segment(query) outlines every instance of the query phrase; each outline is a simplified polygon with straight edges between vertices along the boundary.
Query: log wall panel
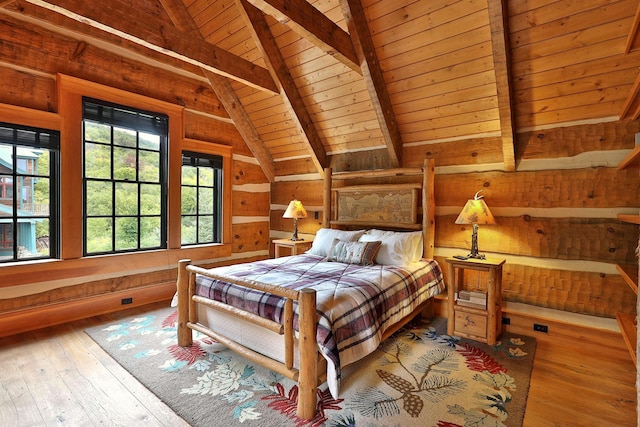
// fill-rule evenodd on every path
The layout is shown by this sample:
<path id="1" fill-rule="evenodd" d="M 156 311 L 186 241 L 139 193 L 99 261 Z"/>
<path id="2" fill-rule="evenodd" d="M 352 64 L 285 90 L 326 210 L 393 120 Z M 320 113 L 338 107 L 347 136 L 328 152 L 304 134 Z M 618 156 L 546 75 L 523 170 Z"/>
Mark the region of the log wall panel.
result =
<path id="1" fill-rule="evenodd" d="M 233 224 L 233 253 L 251 252 L 260 251 L 268 251 L 270 242 L 269 237 L 269 223 L 264 221 L 262 222 L 258 222 L 237 224 Z"/>
<path id="2" fill-rule="evenodd" d="M 585 169 L 528 171 L 515 173 L 493 172 L 446 175 L 436 175 L 436 206 L 464 206 L 465 201 L 482 188 L 489 207 L 574 208 L 587 208 L 638 207 L 637 190 L 640 186 L 640 177 L 637 171 L 628 170 L 618 171 L 614 168 L 597 167 Z M 466 193 L 460 189 L 470 189 Z"/>
<path id="3" fill-rule="evenodd" d="M 640 132 L 640 122 L 627 120 L 589 125 L 585 125 L 526 132 L 517 135 L 516 146 L 516 158 L 521 159 L 544 159 L 575 156 L 589 151 L 616 150 L 634 148 L 634 134 Z"/>
<path id="4" fill-rule="evenodd" d="M 240 161 L 233 161 L 233 185 L 264 183 L 268 182 L 262 170 L 259 165 Z"/>
<path id="5" fill-rule="evenodd" d="M 26 71 L 12 69 L 4 66 L 0 66 L 0 103 L 4 103 L 44 111 L 55 112 L 57 104 L 55 75 L 47 76 L 31 74 Z"/>
<path id="6" fill-rule="evenodd" d="M 233 212 L 234 216 L 265 216 L 266 212 L 268 212 L 270 208 L 270 192 L 264 192 L 260 193 L 252 192 L 246 192 L 237 190 L 233 192 Z"/>
<path id="7" fill-rule="evenodd" d="M 496 225 L 480 226 L 479 237 L 479 245 L 481 252 L 504 253 L 531 257 L 567 260 L 577 260 L 629 264 L 633 263 L 637 244 L 636 225 L 621 222 L 616 219 L 586 218 L 532 218 L 525 215 L 521 217 L 496 217 Z M 465 249 L 471 248 L 471 226 L 455 224 L 456 216 L 438 216 L 436 224 L 436 246 Z M 487 203 L 494 207 L 493 199 L 487 199 Z"/>
<path id="8" fill-rule="evenodd" d="M 403 155 L 406 167 L 420 167 L 423 162 L 424 158 L 434 158 L 438 167 L 456 165 L 468 165 L 490 163 L 498 163 L 502 162 L 502 143 L 501 138 L 478 138 L 466 139 L 462 141 L 454 141 L 421 145 L 405 146 Z"/>
<path id="9" fill-rule="evenodd" d="M 164 101 L 213 114 L 227 114 L 212 89 L 203 82 L 179 76 L 171 72 L 127 59 L 86 43 L 76 41 L 70 38 L 53 33 L 35 25 L 29 31 L 10 18 L 0 14 L 0 21 L 3 61 L 17 63 L 36 72 L 54 75 L 58 73 L 70 75 L 113 87 L 129 91 Z M 42 52 L 47 52 L 47 61 L 42 61 Z M 150 85 L 150 79 L 156 83 Z"/>

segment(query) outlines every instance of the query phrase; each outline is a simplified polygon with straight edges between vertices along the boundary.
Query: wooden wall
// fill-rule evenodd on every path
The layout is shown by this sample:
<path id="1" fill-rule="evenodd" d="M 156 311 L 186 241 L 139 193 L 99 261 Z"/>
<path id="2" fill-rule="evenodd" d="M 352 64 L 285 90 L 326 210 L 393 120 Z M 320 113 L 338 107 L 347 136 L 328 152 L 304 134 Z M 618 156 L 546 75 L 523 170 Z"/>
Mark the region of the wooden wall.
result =
<path id="1" fill-rule="evenodd" d="M 636 265 L 635 249 L 638 239 L 638 225 L 617 220 L 618 213 L 637 213 L 640 206 L 640 175 L 637 169 L 617 170 L 617 165 L 634 146 L 634 136 L 640 129 L 639 121 L 612 121 L 603 123 L 583 124 L 519 133 L 516 142 L 517 172 L 503 172 L 500 142 L 491 138 L 409 146 L 404 149 L 405 166 L 417 167 L 425 156 L 436 159 L 436 258 L 444 264 L 444 258 L 456 254 L 467 254 L 470 247 L 471 230 L 469 226 L 455 224 L 455 220 L 465 202 L 480 189 L 497 221 L 496 225 L 479 227 L 479 250 L 488 256 L 506 258 L 503 282 L 503 297 L 507 301 L 606 318 L 615 318 L 617 312 L 636 313 L 636 295 L 617 272 L 616 265 Z M 272 184 L 272 235 L 284 236 L 292 226 L 280 217 L 288 200 L 296 196 L 304 205 L 319 206 L 322 189 L 321 181 L 313 179 L 314 175 L 301 172 L 298 180 L 285 180 Z M 371 161 L 373 152 L 333 157 L 332 163 L 336 170 L 349 169 Z M 311 235 L 320 227 L 323 212 L 319 212 L 319 220 L 309 218 L 299 221 L 299 229 Z"/>
<path id="2" fill-rule="evenodd" d="M 60 123 L 57 77 L 59 73 L 183 107 L 183 137 L 230 146 L 233 151 L 232 196 L 229 201 L 232 211 L 230 245 L 193 248 L 188 251 L 168 250 L 163 253 L 122 255 L 115 258 L 93 256 L 91 260 L 71 259 L 34 265 L 0 265 L 0 335 L 41 326 L 48 321 L 54 323 L 121 308 L 121 298 L 133 297 L 133 305 L 170 298 L 175 288 L 176 262 L 180 257 L 191 257 L 207 266 L 268 257 L 269 251 L 269 182 L 199 69 L 176 63 L 174 69 L 151 58 L 124 57 L 37 26 L 30 28 L 12 19 L 11 15 L 0 15 L 2 59 L 0 63 L 0 120 L 36 126 L 44 124 L 43 117 L 51 123 Z M 61 139 L 68 138 L 63 131 Z M 27 321 L 37 322 L 26 326 Z"/>

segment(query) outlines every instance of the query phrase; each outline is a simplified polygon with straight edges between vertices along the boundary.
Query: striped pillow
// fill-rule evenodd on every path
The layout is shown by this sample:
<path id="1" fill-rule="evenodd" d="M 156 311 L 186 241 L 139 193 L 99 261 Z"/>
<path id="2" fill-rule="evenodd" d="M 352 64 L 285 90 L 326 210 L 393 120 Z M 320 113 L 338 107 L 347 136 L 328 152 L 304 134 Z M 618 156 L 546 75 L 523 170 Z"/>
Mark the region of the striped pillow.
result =
<path id="1" fill-rule="evenodd" d="M 357 264 L 365 266 L 374 264 L 375 257 L 381 245 L 381 241 L 362 242 L 352 241 L 343 241 L 335 238 L 328 252 L 326 260 L 340 262 L 350 264 Z"/>

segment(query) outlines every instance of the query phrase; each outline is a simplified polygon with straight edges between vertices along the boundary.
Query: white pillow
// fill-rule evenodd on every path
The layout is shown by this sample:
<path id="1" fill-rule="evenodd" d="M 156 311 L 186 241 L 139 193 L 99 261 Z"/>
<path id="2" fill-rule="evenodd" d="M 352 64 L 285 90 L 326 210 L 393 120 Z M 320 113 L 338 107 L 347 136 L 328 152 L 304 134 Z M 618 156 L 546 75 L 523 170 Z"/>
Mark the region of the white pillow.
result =
<path id="1" fill-rule="evenodd" d="M 316 255 L 326 257 L 334 239 L 337 239 L 345 241 L 358 241 L 359 237 L 364 234 L 365 230 L 350 231 L 325 228 L 320 228 L 316 234 L 311 247 L 307 252 L 307 253 Z"/>
<path id="2" fill-rule="evenodd" d="M 398 232 L 373 229 L 369 230 L 358 239 L 362 242 L 367 242 L 380 240 L 382 244 L 376 257 L 376 263 L 383 265 L 405 265 L 417 261 L 422 258 L 423 252 L 422 231 L 410 232 Z"/>

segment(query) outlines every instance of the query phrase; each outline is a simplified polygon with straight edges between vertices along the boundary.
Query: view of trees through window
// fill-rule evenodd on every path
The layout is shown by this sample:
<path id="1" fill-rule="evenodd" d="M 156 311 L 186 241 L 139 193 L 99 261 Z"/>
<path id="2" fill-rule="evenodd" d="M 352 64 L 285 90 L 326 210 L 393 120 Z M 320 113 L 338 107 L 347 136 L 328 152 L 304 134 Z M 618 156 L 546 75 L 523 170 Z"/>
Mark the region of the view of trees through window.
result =
<path id="1" fill-rule="evenodd" d="M 166 149 L 166 133 L 153 132 L 146 124 L 154 121 L 156 117 L 150 118 L 147 113 L 100 105 L 93 109 L 85 107 L 84 132 L 85 237 L 85 254 L 122 252 L 166 247 L 165 157 Z M 118 114 L 125 114 L 124 126 L 109 122 L 116 122 Z"/>
<path id="2" fill-rule="evenodd" d="M 57 180 L 59 137 L 57 132 L 11 125 L 0 124 L 0 262 L 53 257 L 57 256 L 57 221 L 56 208 L 58 199 Z"/>

